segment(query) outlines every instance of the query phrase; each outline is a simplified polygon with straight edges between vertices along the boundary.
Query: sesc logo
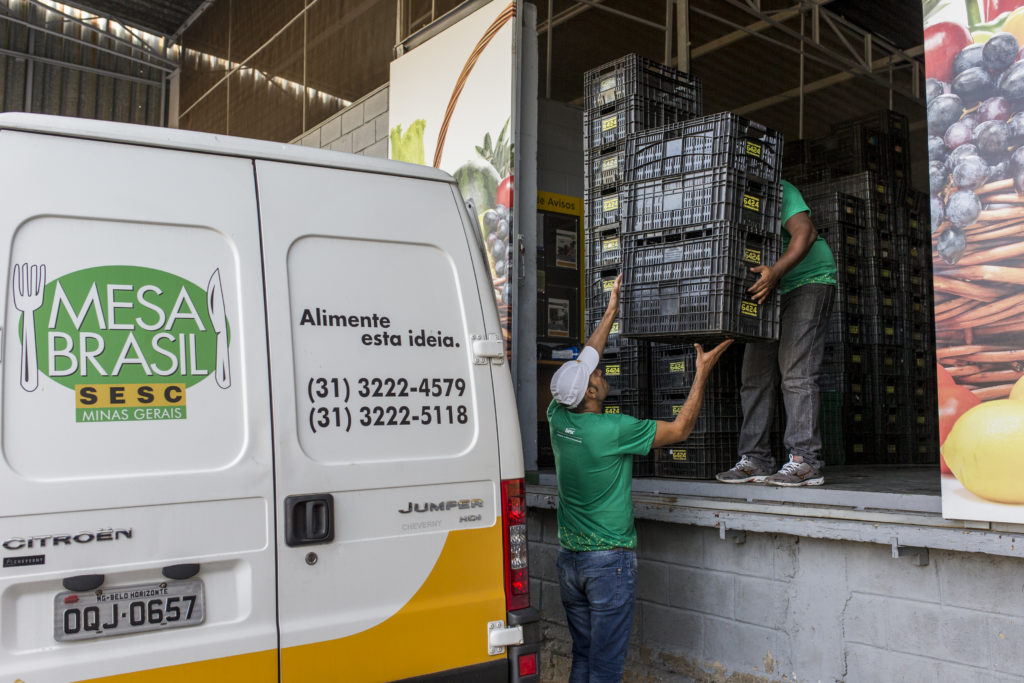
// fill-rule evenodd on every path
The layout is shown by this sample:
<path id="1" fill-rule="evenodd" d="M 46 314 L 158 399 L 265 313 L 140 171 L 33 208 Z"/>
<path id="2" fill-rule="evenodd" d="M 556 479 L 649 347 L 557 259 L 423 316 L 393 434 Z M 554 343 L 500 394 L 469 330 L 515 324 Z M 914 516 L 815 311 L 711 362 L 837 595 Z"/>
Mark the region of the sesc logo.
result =
<path id="1" fill-rule="evenodd" d="M 19 329 L 22 346 L 20 376 L 23 389 L 30 392 L 37 388 L 39 372 L 75 392 L 76 422 L 144 421 L 186 418 L 186 389 L 212 376 L 217 385 L 226 390 L 231 384 L 228 351 L 230 336 L 219 269 L 214 270 L 205 289 L 174 274 L 160 270 L 134 266 L 103 266 L 76 271 L 47 282 L 45 265 L 15 265 L 12 290 L 15 307 L 22 312 Z"/>

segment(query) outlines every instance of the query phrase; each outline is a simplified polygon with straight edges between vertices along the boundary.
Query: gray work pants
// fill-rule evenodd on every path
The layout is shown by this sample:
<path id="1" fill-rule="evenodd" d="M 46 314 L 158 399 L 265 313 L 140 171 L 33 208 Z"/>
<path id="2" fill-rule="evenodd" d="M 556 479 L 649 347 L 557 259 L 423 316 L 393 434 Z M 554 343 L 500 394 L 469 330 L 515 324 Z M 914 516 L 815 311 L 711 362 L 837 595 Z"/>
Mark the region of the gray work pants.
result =
<path id="1" fill-rule="evenodd" d="M 823 357 L 835 286 L 822 284 L 806 284 L 781 296 L 780 340 L 776 342 L 748 343 L 745 348 L 742 370 L 741 402 L 743 413 L 743 422 L 739 437 L 739 456 L 746 456 L 768 468 L 775 468 L 770 441 L 770 434 L 775 408 L 775 400 L 780 381 L 786 416 L 784 444 L 789 455 L 801 456 L 806 463 L 817 469 L 825 467 L 821 452 L 822 444 L 819 426 L 820 395 L 817 381 Z"/>

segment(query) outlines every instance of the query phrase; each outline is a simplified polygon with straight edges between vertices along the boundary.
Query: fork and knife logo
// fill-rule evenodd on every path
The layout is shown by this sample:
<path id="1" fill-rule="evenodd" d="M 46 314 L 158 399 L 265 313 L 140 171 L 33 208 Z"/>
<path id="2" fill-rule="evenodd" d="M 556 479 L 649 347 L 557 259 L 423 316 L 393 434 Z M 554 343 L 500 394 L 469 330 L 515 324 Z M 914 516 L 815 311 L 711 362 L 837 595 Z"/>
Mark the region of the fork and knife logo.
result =
<path id="1" fill-rule="evenodd" d="M 46 281 L 46 264 L 32 265 L 25 263 L 13 265 L 12 290 L 15 308 L 23 314 L 19 379 L 22 388 L 29 393 L 38 389 L 39 375 L 36 342 L 35 313 L 43 304 Z M 214 377 L 218 386 L 226 390 L 231 385 L 227 330 L 226 311 L 219 268 L 214 270 L 206 288 L 207 310 L 212 328 L 216 335 L 216 355 Z"/>

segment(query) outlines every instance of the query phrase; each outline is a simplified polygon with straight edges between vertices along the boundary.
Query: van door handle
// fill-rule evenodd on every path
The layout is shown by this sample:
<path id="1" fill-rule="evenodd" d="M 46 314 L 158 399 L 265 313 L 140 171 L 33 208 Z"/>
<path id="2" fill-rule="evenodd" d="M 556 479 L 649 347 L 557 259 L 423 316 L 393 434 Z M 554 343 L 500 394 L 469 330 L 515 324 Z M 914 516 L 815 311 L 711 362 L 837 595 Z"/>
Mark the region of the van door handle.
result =
<path id="1" fill-rule="evenodd" d="M 334 538 L 334 513 L 333 496 L 329 493 L 289 496 L 285 498 L 285 514 L 286 544 L 291 547 L 304 545 L 330 543 Z"/>

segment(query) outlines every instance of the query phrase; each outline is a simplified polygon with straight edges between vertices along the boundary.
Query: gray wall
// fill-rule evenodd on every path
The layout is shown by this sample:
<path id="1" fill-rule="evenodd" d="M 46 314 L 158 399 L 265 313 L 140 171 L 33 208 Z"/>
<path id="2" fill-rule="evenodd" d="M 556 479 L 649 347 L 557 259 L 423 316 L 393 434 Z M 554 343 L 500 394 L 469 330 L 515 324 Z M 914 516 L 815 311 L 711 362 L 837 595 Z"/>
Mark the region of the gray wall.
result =
<path id="1" fill-rule="evenodd" d="M 382 158 L 388 158 L 388 131 L 389 86 L 385 84 L 303 134 L 293 142 L 303 145 Z"/>
<path id="2" fill-rule="evenodd" d="M 717 529 L 638 520 L 639 583 L 637 609 L 625 681 L 836 681 L 889 683 L 894 681 L 1007 683 L 1024 681 L 1024 559 L 932 550 L 929 565 L 917 566 L 907 559 L 893 559 L 890 546 L 803 538 L 787 535 L 746 533 L 743 544 L 721 539 Z M 556 512 L 530 508 L 528 522 L 532 602 L 543 611 L 542 671 L 544 681 L 566 681 L 570 662 L 570 641 L 559 596 L 555 561 L 558 550 Z"/>
<path id="3" fill-rule="evenodd" d="M 551 100 L 539 99 L 538 107 L 537 190 L 583 198 L 583 113 L 582 109 Z"/>

